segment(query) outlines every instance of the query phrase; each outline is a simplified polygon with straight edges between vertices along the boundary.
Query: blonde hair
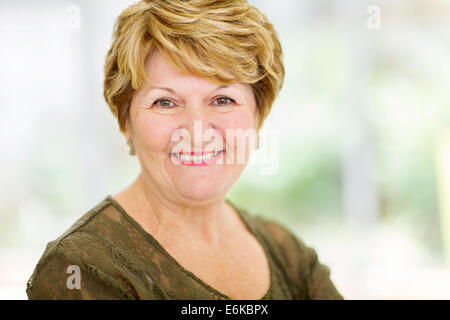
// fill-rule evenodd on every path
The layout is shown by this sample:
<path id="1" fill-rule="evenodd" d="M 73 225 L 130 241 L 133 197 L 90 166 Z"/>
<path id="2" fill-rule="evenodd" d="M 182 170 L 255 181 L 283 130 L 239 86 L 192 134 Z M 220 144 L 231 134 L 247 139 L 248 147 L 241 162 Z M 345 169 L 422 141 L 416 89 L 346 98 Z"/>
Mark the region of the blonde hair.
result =
<path id="1" fill-rule="evenodd" d="M 179 71 L 202 77 L 221 84 L 246 83 L 251 85 L 256 102 L 258 119 L 258 132 L 271 109 L 272 105 L 283 84 L 285 72 L 282 59 L 282 48 L 274 27 L 263 13 L 243 0 L 143 0 L 125 9 L 118 18 L 115 25 L 112 45 L 106 57 L 104 88 L 104 96 L 111 110 L 118 120 L 121 132 L 126 132 L 126 119 L 133 94 L 147 81 L 145 65 L 147 54 L 156 48 L 161 52 L 173 67 Z"/>

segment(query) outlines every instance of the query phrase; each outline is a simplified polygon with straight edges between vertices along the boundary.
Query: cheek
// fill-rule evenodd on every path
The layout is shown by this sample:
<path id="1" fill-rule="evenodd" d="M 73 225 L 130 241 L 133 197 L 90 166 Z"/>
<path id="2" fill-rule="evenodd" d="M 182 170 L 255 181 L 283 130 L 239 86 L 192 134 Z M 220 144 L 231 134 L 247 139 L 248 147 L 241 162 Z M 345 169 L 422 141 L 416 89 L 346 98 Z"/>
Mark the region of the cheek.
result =
<path id="1" fill-rule="evenodd" d="M 251 110 L 247 109 L 243 109 L 241 110 L 237 110 L 231 113 L 222 116 L 220 124 L 220 129 L 225 141 L 228 150 L 233 149 L 235 153 L 238 153 L 249 149 L 251 142 L 250 137 L 256 139 L 255 120 L 254 115 Z M 227 155 L 233 159 L 233 154 Z"/>
<path id="2" fill-rule="evenodd" d="M 221 124 L 221 129 L 225 130 L 228 129 L 241 129 L 245 131 L 249 129 L 254 128 L 254 118 L 253 113 L 249 110 L 237 110 L 221 117 L 222 119 L 220 120 Z"/>
<path id="3" fill-rule="evenodd" d="M 165 150 L 170 140 L 171 132 L 175 129 L 173 122 L 163 119 L 158 115 L 152 114 L 150 113 L 146 115 L 142 114 L 140 115 L 135 123 L 134 132 L 135 138 L 139 141 L 140 145 L 149 150 L 156 152 Z"/>

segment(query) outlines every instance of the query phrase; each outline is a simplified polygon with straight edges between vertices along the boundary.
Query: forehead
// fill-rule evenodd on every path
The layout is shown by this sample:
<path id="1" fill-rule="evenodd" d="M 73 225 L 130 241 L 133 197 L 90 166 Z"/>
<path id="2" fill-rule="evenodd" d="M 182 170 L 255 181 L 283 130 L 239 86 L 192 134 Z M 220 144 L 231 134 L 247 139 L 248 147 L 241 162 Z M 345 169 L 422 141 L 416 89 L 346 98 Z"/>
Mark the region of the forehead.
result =
<path id="1" fill-rule="evenodd" d="M 147 55 L 146 61 L 146 71 L 148 76 L 150 80 L 154 81 L 160 77 L 169 78 L 173 78 L 177 77 L 186 76 L 181 73 L 173 67 L 159 50 L 155 49 Z"/>
<path id="2" fill-rule="evenodd" d="M 161 85 L 175 87 L 201 87 L 207 89 L 216 88 L 222 84 L 194 75 L 182 73 L 175 68 L 170 63 L 160 51 L 155 49 L 149 53 L 146 59 L 146 70 L 149 81 L 148 82 L 149 85 Z M 242 83 L 234 83 L 227 86 L 227 87 L 244 92 L 251 92 L 251 88 L 250 85 Z"/>

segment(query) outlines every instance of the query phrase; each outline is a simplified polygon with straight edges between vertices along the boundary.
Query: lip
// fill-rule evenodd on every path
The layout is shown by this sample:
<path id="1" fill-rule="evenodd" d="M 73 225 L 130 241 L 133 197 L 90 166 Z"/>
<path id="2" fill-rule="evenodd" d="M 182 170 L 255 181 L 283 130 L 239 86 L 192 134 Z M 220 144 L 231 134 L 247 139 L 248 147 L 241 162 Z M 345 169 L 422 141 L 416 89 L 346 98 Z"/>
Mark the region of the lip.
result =
<path id="1" fill-rule="evenodd" d="M 203 152 L 199 151 L 183 152 L 179 152 L 179 154 L 197 155 L 202 155 L 209 154 L 213 152 L 215 152 L 215 150 L 210 150 L 212 151 L 205 151 Z M 223 151 L 222 149 L 221 151 Z"/>
<path id="2" fill-rule="evenodd" d="M 189 166 L 209 166 L 213 165 L 225 154 L 225 150 L 221 150 L 217 155 L 208 159 L 195 161 L 193 160 L 187 160 L 181 159 L 176 156 L 172 153 L 169 155 L 176 164 L 181 164 Z M 213 151 L 209 152 L 195 152 L 197 153 L 191 152 L 190 154 L 193 155 L 199 155 L 208 154 L 212 152 Z M 179 153 L 182 154 L 188 154 L 190 153 Z"/>

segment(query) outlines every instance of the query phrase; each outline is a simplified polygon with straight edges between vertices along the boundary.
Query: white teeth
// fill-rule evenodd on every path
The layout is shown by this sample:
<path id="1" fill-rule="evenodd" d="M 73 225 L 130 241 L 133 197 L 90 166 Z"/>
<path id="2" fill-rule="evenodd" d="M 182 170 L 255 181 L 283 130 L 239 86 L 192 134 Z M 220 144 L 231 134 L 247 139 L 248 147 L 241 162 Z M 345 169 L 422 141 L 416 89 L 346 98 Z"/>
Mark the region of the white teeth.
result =
<path id="1" fill-rule="evenodd" d="M 217 155 L 220 151 L 216 152 L 212 152 L 207 154 L 201 155 L 197 155 L 179 154 L 173 154 L 175 155 L 179 158 L 186 161 L 203 161 L 207 159 L 209 159 Z"/>

